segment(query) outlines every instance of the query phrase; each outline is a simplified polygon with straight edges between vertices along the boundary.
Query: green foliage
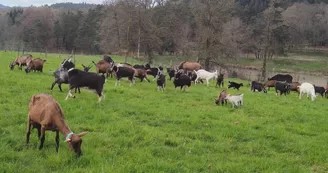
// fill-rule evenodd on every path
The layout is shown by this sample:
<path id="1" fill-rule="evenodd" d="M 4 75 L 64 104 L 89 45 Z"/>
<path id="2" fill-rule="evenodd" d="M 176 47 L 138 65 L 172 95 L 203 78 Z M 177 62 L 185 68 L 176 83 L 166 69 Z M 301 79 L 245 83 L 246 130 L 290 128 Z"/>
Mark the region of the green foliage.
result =
<path id="1" fill-rule="evenodd" d="M 0 72 L 2 79 L 0 86 L 0 110 L 2 118 L 0 120 L 0 165 L 2 172 L 127 172 L 270 172 L 328 172 L 326 161 L 328 153 L 326 126 L 328 122 L 327 118 L 328 104 L 327 100 L 319 97 L 313 102 L 304 97 L 300 101 L 295 93 L 286 96 L 276 96 L 272 90 L 267 94 L 250 92 L 250 88 L 242 87 L 240 91 L 229 89 L 231 94 L 245 93 L 245 107 L 238 109 L 232 109 L 230 103 L 226 106 L 218 106 L 214 104 L 214 100 L 221 89 L 215 88 L 213 80 L 209 88 L 201 84 L 191 87 L 186 94 L 180 91 L 174 92 L 172 81 L 167 81 L 167 87 L 165 93 L 157 92 L 155 82 L 147 83 L 137 81 L 135 87 L 129 87 L 128 81 L 123 80 L 120 87 L 114 87 L 114 79 L 109 79 L 105 85 L 106 99 L 98 105 L 96 95 L 83 89 L 81 94 L 76 94 L 76 99 L 63 100 L 67 93 L 67 85 L 63 85 L 64 92 L 60 93 L 56 86 L 53 91 L 48 90 L 54 78 L 49 70 L 55 70 L 64 57 L 58 59 L 56 54 L 49 54 L 45 64 L 44 73 L 33 73 L 26 74 L 16 68 L 11 72 L 7 65 L 15 57 L 16 53 L 6 52 L 0 52 Z M 60 134 L 60 144 L 59 153 L 55 153 L 55 136 L 53 132 L 47 131 L 44 149 L 39 152 L 38 147 L 39 143 L 35 128 L 32 132 L 29 146 L 25 146 L 25 137 L 28 108 L 28 102 L 32 95 L 39 93 L 49 93 L 61 104 L 66 120 L 73 132 L 90 131 L 87 135 L 83 137 L 82 149 L 84 154 L 81 158 L 77 159 L 64 142 L 64 136 Z M 100 56 L 76 56 L 77 68 L 82 69 L 81 64 L 100 59 Z M 113 57 L 115 61 L 122 62 L 124 58 L 118 57 Z M 39 53 L 32 53 L 36 58 Z"/>

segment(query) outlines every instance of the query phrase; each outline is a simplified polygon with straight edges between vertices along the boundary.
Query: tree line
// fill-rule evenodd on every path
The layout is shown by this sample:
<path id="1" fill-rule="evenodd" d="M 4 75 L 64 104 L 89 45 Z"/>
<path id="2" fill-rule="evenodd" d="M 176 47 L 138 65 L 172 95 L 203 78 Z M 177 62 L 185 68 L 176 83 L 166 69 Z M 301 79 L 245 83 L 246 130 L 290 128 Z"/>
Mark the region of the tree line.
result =
<path id="1" fill-rule="evenodd" d="M 0 9 L 0 49 L 12 49 L 23 48 L 27 50 L 54 52 L 68 52 L 73 51 L 88 54 L 111 54 L 115 53 L 138 57 L 142 54 L 150 62 L 155 55 L 172 55 L 197 56 L 204 64 L 207 69 L 211 63 L 219 63 L 228 58 L 238 58 L 248 53 L 259 59 L 263 60 L 264 71 L 266 60 L 271 58 L 275 55 L 286 55 L 289 51 L 303 48 L 307 46 L 325 46 L 328 42 L 328 13 L 328 0 L 106 0 L 103 5 L 91 6 L 90 8 L 85 4 L 80 8 L 60 8 L 60 6 L 52 6 Z"/>

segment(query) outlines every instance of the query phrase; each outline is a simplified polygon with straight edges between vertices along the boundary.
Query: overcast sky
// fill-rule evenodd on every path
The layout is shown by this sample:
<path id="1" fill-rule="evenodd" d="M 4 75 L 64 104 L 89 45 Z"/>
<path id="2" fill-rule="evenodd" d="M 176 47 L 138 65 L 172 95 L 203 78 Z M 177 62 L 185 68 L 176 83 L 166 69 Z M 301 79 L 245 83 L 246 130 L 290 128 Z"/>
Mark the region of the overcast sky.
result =
<path id="1" fill-rule="evenodd" d="M 2 4 L 8 6 L 20 6 L 24 7 L 32 5 L 35 6 L 39 6 L 43 5 L 48 4 L 48 5 L 56 3 L 67 2 L 80 3 L 84 2 L 96 4 L 100 4 L 104 1 L 102 0 L 0 0 L 0 4 Z"/>

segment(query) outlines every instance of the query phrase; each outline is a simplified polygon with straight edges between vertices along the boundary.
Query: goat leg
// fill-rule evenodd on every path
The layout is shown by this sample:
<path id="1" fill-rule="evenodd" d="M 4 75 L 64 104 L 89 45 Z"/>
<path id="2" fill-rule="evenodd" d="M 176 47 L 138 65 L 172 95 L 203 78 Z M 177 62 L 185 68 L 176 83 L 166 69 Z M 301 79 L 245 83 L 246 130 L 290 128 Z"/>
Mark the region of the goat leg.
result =
<path id="1" fill-rule="evenodd" d="M 27 127 L 26 140 L 26 144 L 30 143 L 29 142 L 31 127 L 31 123 L 29 118 L 28 117 Z"/>
<path id="2" fill-rule="evenodd" d="M 52 91 L 57 82 L 57 80 L 53 82 L 51 88 Z"/>
<path id="3" fill-rule="evenodd" d="M 41 139 L 40 142 L 41 140 L 40 144 L 39 149 L 40 151 L 43 147 L 44 142 L 45 138 L 45 128 L 43 124 L 41 127 Z"/>
<path id="4" fill-rule="evenodd" d="M 56 134 L 56 139 L 55 137 L 56 141 L 56 151 L 58 154 L 59 144 L 59 132 L 57 129 Z"/>
<path id="5" fill-rule="evenodd" d="M 61 87 L 61 83 L 59 83 L 58 86 L 60 90 L 60 92 L 63 92 Z"/>
<path id="6" fill-rule="evenodd" d="M 73 94 L 71 92 L 72 88 L 70 88 L 68 92 L 67 97 L 64 99 L 67 100 L 68 98 L 69 97 L 73 97 Z"/>

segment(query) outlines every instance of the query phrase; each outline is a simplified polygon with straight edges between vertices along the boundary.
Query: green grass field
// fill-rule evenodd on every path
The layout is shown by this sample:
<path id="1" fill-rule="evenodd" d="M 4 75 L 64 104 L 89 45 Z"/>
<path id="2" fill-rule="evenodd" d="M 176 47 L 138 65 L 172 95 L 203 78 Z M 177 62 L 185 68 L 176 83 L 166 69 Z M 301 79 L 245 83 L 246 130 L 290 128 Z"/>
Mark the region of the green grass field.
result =
<path id="1" fill-rule="evenodd" d="M 15 55 L 11 53 L 0 52 L 0 74 L 1 78 L 0 87 L 0 168 L 1 172 L 101 172 L 225 172 L 260 172 L 328 172 L 328 120 L 327 116 L 328 108 L 328 99 L 319 97 L 313 102 L 305 97 L 299 100 L 296 93 L 286 96 L 276 96 L 272 89 L 268 94 L 250 92 L 250 88 L 242 87 L 240 91 L 229 89 L 231 94 L 244 93 L 244 107 L 239 109 L 232 109 L 230 103 L 226 106 L 217 106 L 213 101 L 222 89 L 214 87 L 214 80 L 208 88 L 204 85 L 192 86 L 186 93 L 178 91 L 174 92 L 172 81 L 167 81 L 167 88 L 165 92 L 157 92 L 155 82 L 147 83 L 137 81 L 135 87 L 129 87 L 129 82 L 125 80 L 121 82 L 121 86 L 114 88 L 115 80 L 110 78 L 105 85 L 105 100 L 98 104 L 97 95 L 86 90 L 81 90 L 81 94 L 76 94 L 76 99 L 71 98 L 65 101 L 68 86 L 64 84 L 62 94 L 57 86 L 50 92 L 50 87 L 54 79 L 50 70 L 55 70 L 63 59 L 53 54 L 49 54 L 44 69 L 44 73 L 32 72 L 28 74 L 16 68 L 11 72 L 8 68 L 9 62 L 13 60 Z M 90 131 L 83 139 L 82 150 L 84 155 L 77 159 L 64 141 L 64 137 L 61 133 L 59 153 L 55 153 L 55 133 L 47 131 L 43 150 L 38 150 L 37 130 L 32 131 L 29 146 L 25 144 L 26 125 L 28 109 L 28 103 L 31 96 L 40 93 L 47 93 L 53 96 L 62 106 L 67 123 L 73 132 Z M 82 68 L 81 63 L 87 64 L 93 60 L 99 60 L 100 56 L 77 56 L 76 61 L 77 68 Z M 117 61 L 124 61 L 118 57 L 113 57 Z M 38 53 L 32 54 L 38 58 Z"/>

